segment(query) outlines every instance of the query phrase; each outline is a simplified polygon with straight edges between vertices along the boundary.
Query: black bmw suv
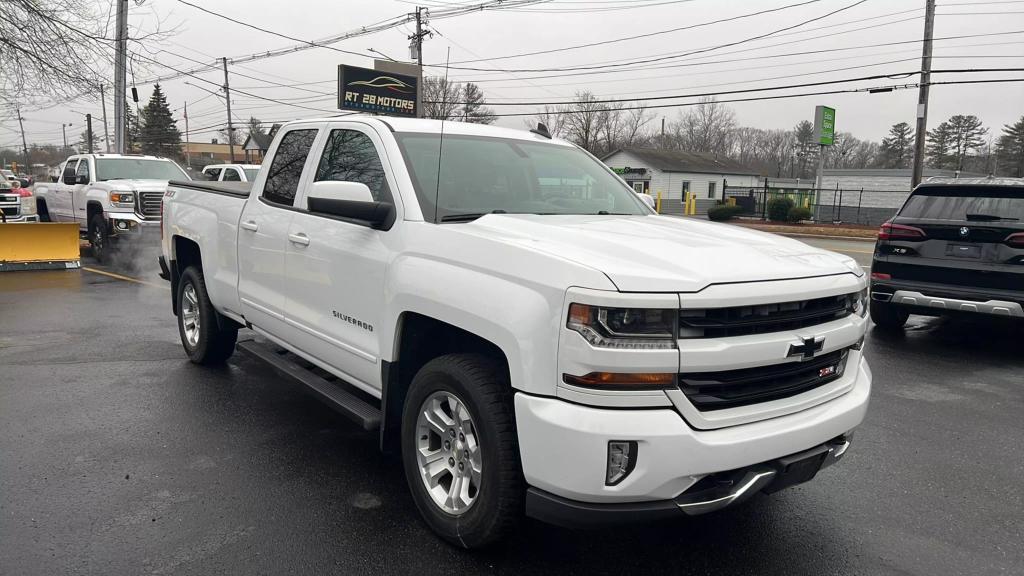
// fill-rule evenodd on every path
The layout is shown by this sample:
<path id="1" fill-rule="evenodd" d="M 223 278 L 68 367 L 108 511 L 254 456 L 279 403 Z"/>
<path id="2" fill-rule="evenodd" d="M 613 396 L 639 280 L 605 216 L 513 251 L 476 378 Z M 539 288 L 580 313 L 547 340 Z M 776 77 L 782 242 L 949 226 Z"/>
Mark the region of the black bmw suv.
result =
<path id="1" fill-rule="evenodd" d="M 884 328 L 900 328 L 911 314 L 936 315 L 969 313 L 1008 317 L 1024 320 L 1024 179 L 986 178 L 982 179 L 931 179 L 917 186 L 897 215 L 881 226 L 872 261 L 870 314 L 876 324 Z"/>

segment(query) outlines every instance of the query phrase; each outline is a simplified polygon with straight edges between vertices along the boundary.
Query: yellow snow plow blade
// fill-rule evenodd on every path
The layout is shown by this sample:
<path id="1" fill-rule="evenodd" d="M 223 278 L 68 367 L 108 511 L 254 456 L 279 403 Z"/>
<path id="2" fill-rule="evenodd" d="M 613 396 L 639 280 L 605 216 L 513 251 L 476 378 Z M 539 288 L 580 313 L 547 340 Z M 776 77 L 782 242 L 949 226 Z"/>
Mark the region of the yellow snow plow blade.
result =
<path id="1" fill-rule="evenodd" d="M 78 268 L 80 266 L 79 227 L 77 223 L 2 223 L 0 227 L 0 271 L 17 270 L 58 269 Z"/>

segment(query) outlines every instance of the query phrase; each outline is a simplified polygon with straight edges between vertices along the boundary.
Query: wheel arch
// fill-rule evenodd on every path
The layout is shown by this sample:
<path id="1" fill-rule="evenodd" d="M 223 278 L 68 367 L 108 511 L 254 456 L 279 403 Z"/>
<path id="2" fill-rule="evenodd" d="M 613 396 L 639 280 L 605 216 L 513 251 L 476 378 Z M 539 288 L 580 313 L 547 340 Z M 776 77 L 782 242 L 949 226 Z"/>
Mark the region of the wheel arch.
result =
<path id="1" fill-rule="evenodd" d="M 169 267 L 172 296 L 172 310 L 174 314 L 178 315 L 178 301 L 177 294 L 181 276 L 184 270 L 191 266 L 196 266 L 202 272 L 202 259 L 200 247 L 194 240 L 177 235 L 171 238 L 171 246 L 172 252 Z"/>
<path id="2" fill-rule="evenodd" d="M 381 410 L 382 415 L 380 441 L 382 451 L 391 453 L 399 451 L 402 413 L 409 388 L 413 378 L 423 365 L 435 358 L 452 353 L 477 353 L 495 359 L 501 363 L 506 373 L 509 373 L 509 358 L 503 349 L 493 341 L 448 322 L 421 313 L 408 311 L 399 316 L 395 336 L 395 354 L 392 361 L 382 361 L 381 370 L 382 383 Z"/>

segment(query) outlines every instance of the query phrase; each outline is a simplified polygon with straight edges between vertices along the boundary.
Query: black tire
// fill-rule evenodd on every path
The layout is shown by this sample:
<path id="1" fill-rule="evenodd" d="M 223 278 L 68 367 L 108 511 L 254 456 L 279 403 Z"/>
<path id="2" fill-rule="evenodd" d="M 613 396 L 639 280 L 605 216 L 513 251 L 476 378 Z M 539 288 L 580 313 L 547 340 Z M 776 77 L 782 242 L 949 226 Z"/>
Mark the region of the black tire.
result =
<path id="1" fill-rule="evenodd" d="M 96 214 L 89 220 L 88 237 L 92 250 L 93 257 L 100 263 L 103 263 L 109 259 L 112 251 L 111 240 L 105 219 L 102 214 Z"/>
<path id="2" fill-rule="evenodd" d="M 202 365 L 211 365 L 222 364 L 233 354 L 237 338 L 238 328 L 231 320 L 222 317 L 214 308 L 209 298 L 201 270 L 191 265 L 182 274 L 178 285 L 177 302 L 179 334 L 184 348 L 191 362 Z M 188 321 L 194 318 L 198 320 L 198 328 L 195 332 L 195 341 L 191 342 L 187 332 Z M 190 302 L 186 305 L 186 295 L 190 289 L 195 301 L 194 306 Z M 186 315 L 187 307 L 195 311 L 195 316 Z"/>
<path id="3" fill-rule="evenodd" d="M 523 514 L 523 482 L 514 419 L 511 389 L 506 368 L 503 363 L 479 354 L 453 354 L 435 358 L 423 366 L 413 379 L 404 406 L 402 422 L 402 458 L 409 487 L 415 503 L 423 518 L 433 531 L 452 544 L 469 549 L 482 547 L 501 539 L 512 530 Z M 481 454 L 480 486 L 471 505 L 457 516 L 447 512 L 432 499 L 421 477 L 417 460 L 418 440 L 417 421 L 424 402 L 438 391 L 454 394 L 471 415 Z"/>
<path id="4" fill-rule="evenodd" d="M 903 328 L 909 317 L 909 311 L 904 307 L 885 302 L 876 301 L 872 301 L 869 308 L 871 318 L 878 327 L 888 330 L 897 330 Z"/>
<path id="5" fill-rule="evenodd" d="M 41 199 L 37 199 L 37 213 L 39 217 L 39 222 L 51 222 L 50 216 L 48 212 L 48 208 L 45 201 Z"/>

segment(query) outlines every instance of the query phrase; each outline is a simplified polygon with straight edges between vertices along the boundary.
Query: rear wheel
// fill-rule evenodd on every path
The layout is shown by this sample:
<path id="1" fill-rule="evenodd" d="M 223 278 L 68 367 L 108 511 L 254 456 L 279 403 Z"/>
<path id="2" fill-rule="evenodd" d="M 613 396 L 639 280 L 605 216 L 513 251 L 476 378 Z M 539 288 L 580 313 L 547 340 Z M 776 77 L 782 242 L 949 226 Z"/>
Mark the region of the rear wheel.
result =
<path id="1" fill-rule="evenodd" d="M 507 371 L 502 363 L 485 356 L 474 354 L 451 354 L 431 360 L 414 377 L 405 404 L 402 423 L 402 457 L 408 484 L 417 507 L 428 525 L 445 540 L 465 548 L 478 548 L 498 540 L 510 531 L 522 514 L 522 480 Z"/>
<path id="2" fill-rule="evenodd" d="M 903 328 L 909 317 L 909 311 L 904 307 L 885 302 L 873 301 L 870 305 L 870 312 L 871 318 L 875 324 L 881 328 L 893 330 Z"/>
<path id="3" fill-rule="evenodd" d="M 179 283 L 177 296 L 179 333 L 184 349 L 193 363 L 204 365 L 219 364 L 227 360 L 233 353 L 237 337 L 238 328 L 230 320 L 220 317 L 219 313 L 214 309 L 207 293 L 202 272 L 194 266 L 190 266 L 183 272 Z"/>

